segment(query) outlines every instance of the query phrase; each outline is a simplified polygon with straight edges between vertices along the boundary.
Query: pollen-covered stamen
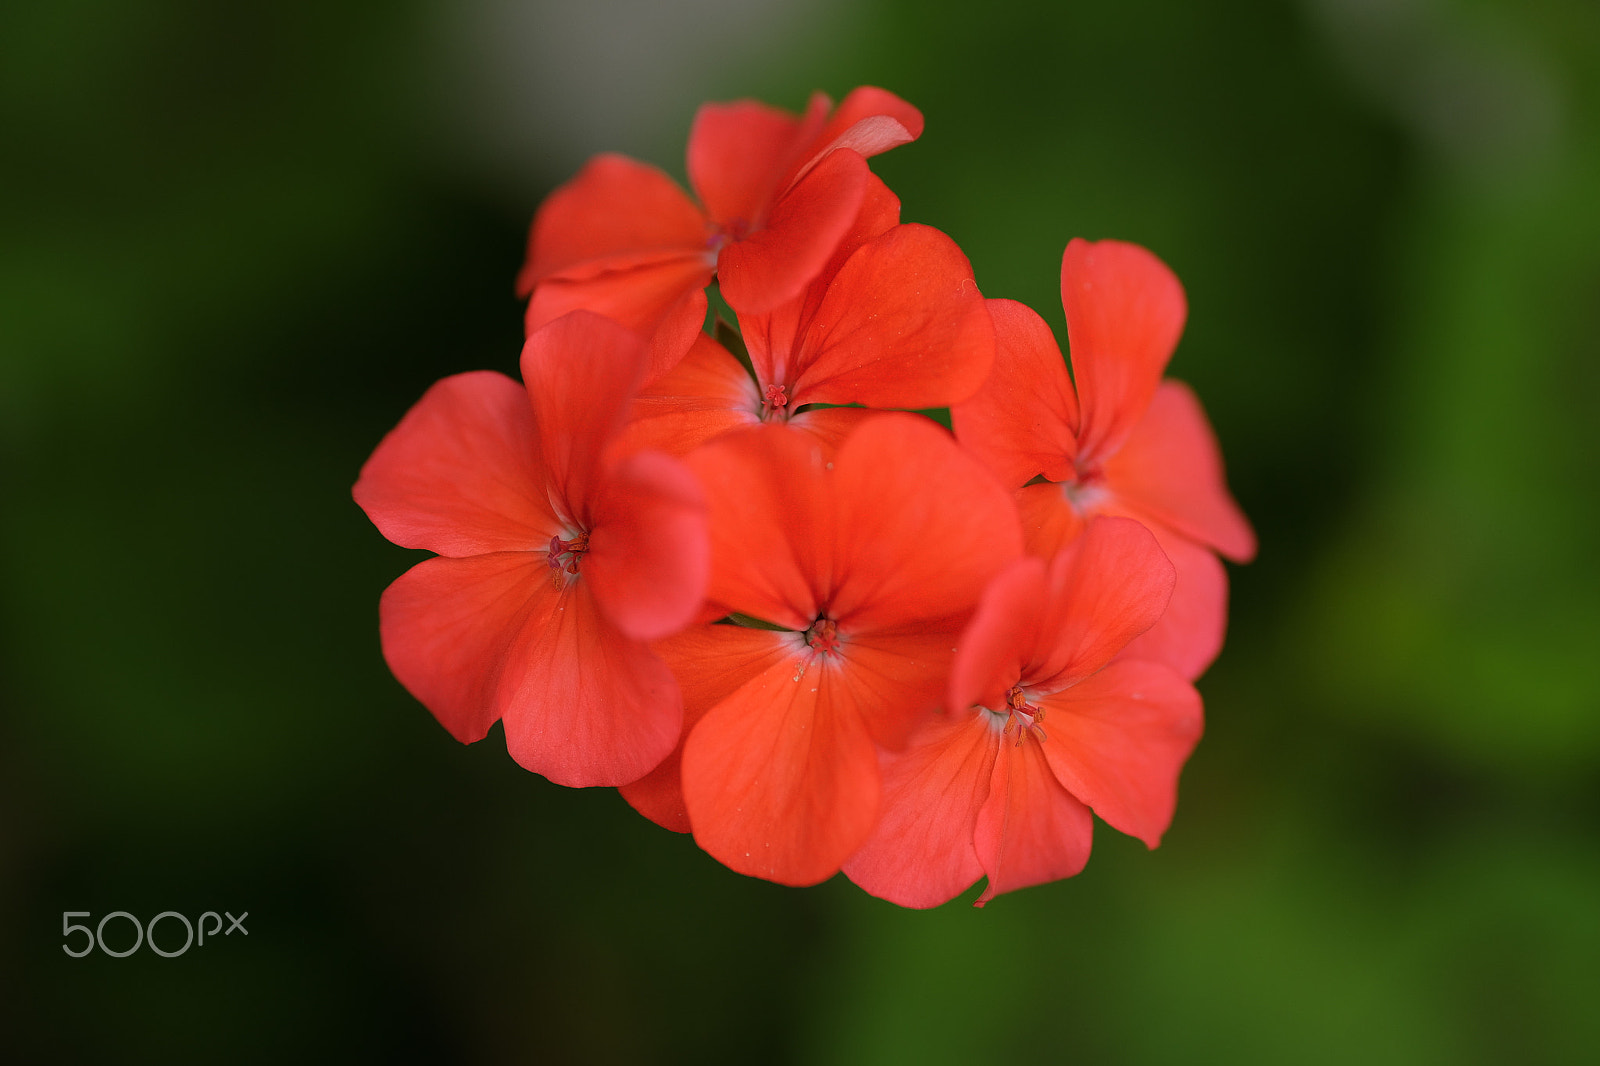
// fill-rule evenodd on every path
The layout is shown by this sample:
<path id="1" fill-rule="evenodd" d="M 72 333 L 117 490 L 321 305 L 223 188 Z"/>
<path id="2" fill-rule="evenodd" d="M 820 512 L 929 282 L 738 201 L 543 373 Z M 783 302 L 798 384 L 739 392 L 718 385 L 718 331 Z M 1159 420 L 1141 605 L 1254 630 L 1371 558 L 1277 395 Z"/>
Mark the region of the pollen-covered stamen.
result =
<path id="1" fill-rule="evenodd" d="M 766 420 L 775 416 L 781 419 L 787 414 L 786 409 L 789 403 L 789 399 L 784 385 L 766 385 L 762 408 L 762 418 Z"/>
<path id="2" fill-rule="evenodd" d="M 1020 686 L 1013 686 L 1007 694 L 1006 701 L 1009 717 L 1002 731 L 1002 735 L 1016 734 L 1016 744 L 1020 746 L 1028 733 L 1032 732 L 1038 741 L 1042 742 L 1047 739 L 1041 725 L 1045 712 L 1043 708 L 1028 703 L 1025 695 Z"/>
<path id="3" fill-rule="evenodd" d="M 838 635 L 836 623 L 831 619 L 819 617 L 805 633 L 806 644 L 819 654 L 837 654 L 841 641 Z"/>
<path id="4" fill-rule="evenodd" d="M 547 555 L 547 561 L 550 568 L 556 572 L 553 576 L 558 582 L 562 581 L 562 574 L 577 575 L 579 570 L 579 560 L 588 550 L 589 534 L 585 531 L 579 533 L 570 540 L 564 540 L 558 535 L 551 538 Z"/>

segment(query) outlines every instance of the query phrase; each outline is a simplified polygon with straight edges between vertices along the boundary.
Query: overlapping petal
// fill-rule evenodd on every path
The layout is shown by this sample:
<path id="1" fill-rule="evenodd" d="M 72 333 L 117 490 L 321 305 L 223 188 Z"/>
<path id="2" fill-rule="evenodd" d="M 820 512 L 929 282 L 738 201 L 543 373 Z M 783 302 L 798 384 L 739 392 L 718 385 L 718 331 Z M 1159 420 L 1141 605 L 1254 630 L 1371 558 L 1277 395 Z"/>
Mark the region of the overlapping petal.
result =
<path id="1" fill-rule="evenodd" d="M 850 149 L 838 149 L 826 157 L 772 206 L 762 228 L 723 247 L 717 262 L 717 275 L 722 295 L 739 315 L 767 312 L 796 296 L 825 266 L 857 216 L 867 190 L 868 169 L 864 158 Z"/>
<path id="2" fill-rule="evenodd" d="M 813 136 L 819 132 L 828 107 L 827 97 L 815 93 L 804 118 L 753 100 L 705 104 L 697 111 L 690 133 L 687 156 L 689 180 L 711 219 L 723 226 L 738 229 L 759 227 L 765 220 L 766 212 Z"/>
<path id="3" fill-rule="evenodd" d="M 960 442 L 981 458 L 1009 488 L 1017 488 L 1039 474 L 1057 483 L 1074 479 L 1079 415 L 1076 395 L 1060 350 L 1048 325 L 1035 311 L 1015 301 L 992 299 L 986 301 L 995 332 L 995 354 L 992 372 L 976 394 L 951 408 L 953 430 Z"/>
<path id="4" fill-rule="evenodd" d="M 675 366 L 685 355 L 702 329 L 708 304 L 704 290 L 714 271 L 703 252 L 660 256 L 632 266 L 599 272 L 580 278 L 555 277 L 543 281 L 534 292 L 525 314 L 525 327 L 529 335 L 572 311 L 589 310 L 624 326 L 647 340 L 649 352 L 645 380 L 657 378 Z"/>
<path id="5" fill-rule="evenodd" d="M 1060 783 L 1110 825 L 1156 848 L 1171 819 L 1176 804 L 1178 773 L 1202 735 L 1201 701 L 1193 686 L 1175 671 L 1159 663 L 1122 659 L 1073 686 L 1039 700 L 1047 712 L 1048 739 L 1041 745 L 1049 764 Z"/>
<path id="6" fill-rule="evenodd" d="M 638 640 L 659 639 L 685 628 L 699 612 L 707 586 L 710 562 L 705 501 L 699 483 L 683 464 L 657 452 L 641 452 L 621 460 L 611 471 L 589 511 L 593 525 L 580 570 L 608 619 L 629 637 Z"/>
<path id="7" fill-rule="evenodd" d="M 1025 485 L 1015 496 L 1028 553 L 1043 558 L 1050 558 L 1080 535 L 1085 527 L 1087 518 L 1080 508 L 1072 503 L 1068 495 L 1074 486 L 1052 482 Z"/>
<path id="8" fill-rule="evenodd" d="M 842 865 L 843 872 L 856 884 L 873 895 L 906 907 L 925 908 L 945 903 L 975 882 L 984 872 L 973 843 L 978 813 L 988 796 L 998 745 L 993 731 L 982 713 L 944 714 L 929 720 L 903 753 L 881 759 L 882 812 L 869 840 Z"/>
<path id="9" fill-rule="evenodd" d="M 1161 524 L 1190 539 L 1213 548 L 1237 562 L 1248 562 L 1255 556 L 1256 534 L 1227 489 L 1224 479 L 1220 447 L 1198 400 L 1186 384 L 1169 379 L 1159 386 L 1149 408 L 1120 450 L 1104 462 L 1107 479 L 1113 484 L 1121 507 Z"/>
<path id="10" fill-rule="evenodd" d="M 685 460 L 706 488 L 712 561 L 708 599 L 726 609 L 796 630 L 805 630 L 816 617 L 826 592 L 816 575 L 831 573 L 833 507 L 822 445 L 781 426 L 762 426 L 712 442 Z"/>
<path id="11" fill-rule="evenodd" d="M 832 114 L 816 140 L 813 158 L 824 155 L 835 148 L 847 147 L 867 158 L 917 139 L 924 130 L 924 117 L 919 110 L 894 94 L 874 86 L 861 86 L 851 91 Z"/>
<path id="12" fill-rule="evenodd" d="M 843 263 L 806 328 L 793 368 L 795 402 L 858 403 L 875 407 L 942 407 L 966 399 L 985 381 L 994 361 L 994 330 L 966 257 L 949 237 L 929 226 L 900 225 L 865 243 Z"/>
<path id="13" fill-rule="evenodd" d="M 989 580 L 1021 552 L 1021 538 L 1014 505 L 1000 485 L 937 424 L 910 414 L 887 413 L 867 421 L 840 447 L 835 462 L 839 546 L 833 559 L 830 610 L 841 623 L 864 632 L 912 621 L 963 618 L 973 609 Z"/>
<path id="14" fill-rule="evenodd" d="M 380 600 L 380 633 L 384 656 L 393 674 L 461 743 L 481 740 L 503 711 L 497 695 L 506 662 L 534 611 L 548 608 L 555 593 L 544 557 L 528 552 L 501 552 L 459 559 L 439 557 L 417 564 L 388 587 Z"/>
<path id="15" fill-rule="evenodd" d="M 791 885 L 814 884 L 836 873 L 841 863 L 865 841 L 877 817 L 879 784 L 877 757 L 844 665 L 836 659 L 812 655 L 808 649 L 770 667 L 706 714 L 685 743 L 682 770 L 685 802 L 696 841 L 710 854 L 736 871 Z"/>
<path id="16" fill-rule="evenodd" d="M 1100 517 L 1090 521 L 1083 535 L 1052 558 L 1029 684 L 1047 690 L 1074 684 L 1103 667 L 1137 635 L 1151 628 L 1166 609 L 1175 584 L 1174 568 L 1150 530 L 1128 518 Z"/>
<path id="17" fill-rule="evenodd" d="M 974 833 L 974 848 L 989 881 L 975 905 L 980 907 L 999 894 L 1076 875 L 1086 865 L 1092 846 L 1092 819 L 1089 809 L 1062 786 L 1050 769 L 1039 744 L 1027 739 L 1019 744 L 997 737 L 1002 743 L 994 763 L 988 796 L 977 817 Z"/>
<path id="18" fill-rule="evenodd" d="M 682 721 L 677 686 L 669 671 L 643 644 L 626 639 L 606 622 L 581 581 L 558 588 L 542 553 L 504 552 L 459 559 L 439 557 L 418 564 L 391 585 L 380 600 L 380 631 L 385 657 L 396 677 L 459 741 L 481 740 L 495 720 L 504 719 L 508 749 L 518 762 L 562 785 L 620 785 L 649 771 L 674 747 Z"/>
<path id="19" fill-rule="evenodd" d="M 638 335 L 597 314 L 578 310 L 551 323 L 527 337 L 520 367 L 535 415 L 552 504 L 569 525 L 585 521 L 606 446 L 619 434 L 645 370 L 647 352 Z"/>
<path id="20" fill-rule="evenodd" d="M 387 538 L 394 543 L 456 557 L 537 548 L 560 528 L 546 496 L 538 436 L 524 389 L 502 374 L 485 371 L 455 375 L 436 383 L 383 440 L 363 467 L 353 497 Z"/>
<path id="21" fill-rule="evenodd" d="M 882 748 L 896 750 L 903 748 L 912 732 L 941 702 L 946 677 L 955 654 L 959 617 L 949 620 L 877 630 L 847 632 L 839 655 L 848 668 L 848 692 L 874 741 Z"/>
<path id="22" fill-rule="evenodd" d="M 769 311 L 758 314 L 747 312 L 738 316 L 742 337 L 747 346 L 753 369 L 761 384 L 792 384 L 799 368 L 793 363 L 801 348 L 801 340 L 843 264 L 863 245 L 899 224 L 900 201 L 877 177 L 868 172 L 865 194 L 855 219 L 820 272 L 807 284 L 801 294 Z"/>
<path id="23" fill-rule="evenodd" d="M 1168 664 L 1188 679 L 1198 678 L 1213 663 L 1222 648 L 1227 620 L 1228 580 L 1222 564 L 1213 551 L 1153 523 L 1149 527 L 1174 566 L 1175 585 L 1165 613 L 1152 628 L 1134 640 L 1123 653 L 1127 657 L 1148 659 Z"/>
<path id="24" fill-rule="evenodd" d="M 1030 658 L 1040 641 L 1039 627 L 1049 577 L 1044 560 L 1029 557 L 1015 560 L 989 583 L 977 610 L 961 636 L 950 677 L 947 708 L 959 712 L 978 705 L 998 710 L 1004 707 L 1008 690 L 1018 683 L 1031 666 Z"/>
<path id="25" fill-rule="evenodd" d="M 632 256 L 631 266 L 658 256 L 673 256 L 704 245 L 708 235 L 705 217 L 679 186 L 659 169 L 611 152 L 594 157 L 573 179 L 550 194 L 538 210 L 530 232 L 528 256 L 517 281 L 517 293 L 525 295 L 546 278 L 557 275 L 580 278 L 621 266 L 612 257 Z"/>
<path id="26" fill-rule="evenodd" d="M 752 427 L 760 423 L 761 396 L 753 379 L 733 355 L 704 332 L 698 332 L 687 354 L 675 367 L 643 388 L 634 400 L 621 447 L 625 450 L 652 448 L 682 457 L 705 443 L 734 430 Z"/>
<path id="27" fill-rule="evenodd" d="M 752 679 L 781 663 L 795 660 L 795 633 L 726 625 L 696 625 L 651 646 L 678 679 L 683 699 L 683 734 L 685 738 L 712 707 L 726 699 Z M 638 812 L 674 832 L 690 833 L 691 827 L 683 796 L 681 768 L 682 742 L 648 775 L 621 788 L 622 795 Z"/>
<path id="28" fill-rule="evenodd" d="M 535 585 L 534 609 L 506 654 L 495 699 L 504 723 L 508 751 L 519 764 L 560 784 L 574 787 L 627 784 L 649 772 L 674 748 L 681 731 L 681 696 L 671 671 L 644 643 L 631 639 L 611 625 L 597 605 L 586 581 L 569 582 L 558 593 L 549 577 Z"/>
<path id="29" fill-rule="evenodd" d="M 1116 452 L 1146 410 L 1176 346 L 1186 318 L 1187 302 L 1181 285 L 1170 269 L 1149 251 L 1137 245 L 1111 240 L 1096 242 L 1074 239 L 1064 252 L 1061 283 L 1073 370 L 1081 412 L 1078 446 L 1080 456 L 1102 459 Z"/>

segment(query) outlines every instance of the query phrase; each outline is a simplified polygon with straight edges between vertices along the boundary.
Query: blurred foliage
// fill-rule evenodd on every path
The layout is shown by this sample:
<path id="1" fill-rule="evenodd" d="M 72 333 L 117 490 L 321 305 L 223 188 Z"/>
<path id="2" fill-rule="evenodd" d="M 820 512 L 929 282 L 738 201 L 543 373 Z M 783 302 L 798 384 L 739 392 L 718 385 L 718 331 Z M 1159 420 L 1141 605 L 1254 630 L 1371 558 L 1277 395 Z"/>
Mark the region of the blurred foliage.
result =
<path id="1" fill-rule="evenodd" d="M 0 988 L 10 1045 L 32 1061 L 351 1061 L 412 1058 L 494 1062 L 1588 1062 L 1600 1047 L 1600 569 L 1594 553 L 1600 453 L 1591 432 L 1600 380 L 1600 10 L 1587 0 L 1074 5 L 814 4 L 783 57 L 724 55 L 710 68 L 716 97 L 753 95 L 798 108 L 810 89 L 882 83 L 925 110 L 927 135 L 875 163 L 914 220 L 940 226 L 962 243 L 987 294 L 1028 301 L 1062 332 L 1058 257 L 1072 235 L 1139 240 L 1175 266 L 1193 309 L 1172 373 L 1197 386 L 1223 439 L 1232 485 L 1261 532 L 1262 558 L 1236 570 L 1230 647 L 1203 683 L 1210 730 L 1186 773 L 1177 823 L 1156 853 L 1105 829 L 1082 876 L 972 907 L 904 913 L 836 881 L 797 891 L 740 878 L 635 815 L 611 791 L 563 791 L 513 766 L 499 738 L 456 746 L 387 674 L 376 647 L 375 599 L 416 555 L 386 544 L 349 500 L 349 485 L 375 442 L 438 376 L 483 367 L 514 371 L 522 324 L 510 287 L 541 183 L 506 205 L 507 175 L 477 175 L 449 149 L 435 33 L 453 7 L 75 1 L 0 10 L 0 490 L 0 810 Z M 59 912 L 250 910 L 249 931 L 172 959 L 62 956 Z M 639 150 L 678 175 L 694 99 L 682 99 L 679 123 Z"/>

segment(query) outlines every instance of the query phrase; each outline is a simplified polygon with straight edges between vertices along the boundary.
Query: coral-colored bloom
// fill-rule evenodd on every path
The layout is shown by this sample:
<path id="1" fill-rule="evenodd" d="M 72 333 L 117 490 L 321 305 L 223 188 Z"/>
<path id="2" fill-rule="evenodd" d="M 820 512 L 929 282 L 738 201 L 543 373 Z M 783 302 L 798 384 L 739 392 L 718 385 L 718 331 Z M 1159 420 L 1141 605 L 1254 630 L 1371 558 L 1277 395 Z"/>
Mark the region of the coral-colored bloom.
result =
<path id="1" fill-rule="evenodd" d="M 1095 514 L 1127 515 L 1148 524 L 1177 569 L 1177 585 L 1168 613 L 1128 654 L 1168 662 L 1192 679 L 1202 673 L 1220 651 L 1226 620 L 1227 578 L 1213 550 L 1242 563 L 1255 556 L 1255 535 L 1226 488 L 1217 441 L 1194 394 L 1178 381 L 1161 381 L 1187 316 L 1180 282 L 1162 262 L 1142 247 L 1115 241 L 1088 242 L 1074 239 L 1064 253 L 1061 280 L 1075 387 L 1049 329 L 1034 311 L 1012 301 L 989 300 L 998 340 L 993 374 L 974 398 L 951 409 L 957 438 L 987 462 L 1008 486 L 1016 487 L 1030 553 L 1048 558 L 1082 532 L 1086 520 Z M 1038 475 L 1051 483 L 1021 486 Z"/>
<path id="2" fill-rule="evenodd" d="M 978 905 L 1000 893 L 1073 875 L 1087 862 L 1091 843 L 1091 809 L 1114 827 L 1156 846 L 1172 817 L 1179 771 L 1201 733 L 1201 705 L 1193 686 L 1167 665 L 1114 656 L 1162 615 L 1175 575 L 1151 533 L 1133 520 L 1101 517 L 1048 564 L 1035 556 L 1017 561 L 993 581 L 958 645 L 945 712 L 922 728 L 903 753 L 884 755 L 882 813 L 871 839 L 843 865 L 847 876 L 871 893 L 906 906 L 926 907 L 944 903 L 985 874 L 989 881 Z"/>
<path id="3" fill-rule="evenodd" d="M 827 265 L 796 297 L 768 313 L 737 315 L 755 380 L 731 354 L 709 338 L 699 337 L 683 360 L 641 392 L 627 438 L 631 445 L 656 447 L 680 455 L 726 431 L 765 422 L 783 422 L 811 433 L 833 448 L 873 409 L 943 407 L 972 395 L 987 377 L 994 358 L 993 327 L 966 257 L 949 237 L 928 226 L 898 224 L 899 202 L 877 178 L 869 176 L 869 191 L 856 220 Z"/>
<path id="4" fill-rule="evenodd" d="M 877 745 L 896 748 L 941 698 L 957 635 L 990 578 L 1021 553 L 1021 537 L 1010 496 L 936 425 L 915 415 L 883 414 L 863 422 L 828 460 L 820 443 L 783 426 L 766 426 L 725 437 L 692 454 L 687 461 L 705 485 L 711 522 L 713 571 L 708 598 L 720 612 L 737 612 L 783 628 L 776 631 L 711 624 L 662 643 L 684 686 L 690 727 L 681 755 L 681 808 L 673 761 L 623 793 L 645 813 L 673 828 L 691 827 L 699 845 L 734 870 L 788 884 L 811 884 L 831 876 L 870 833 L 878 813 Z"/>
<path id="5" fill-rule="evenodd" d="M 681 463 L 653 451 L 617 458 L 610 449 L 646 366 L 647 354 L 637 335 L 595 314 L 577 311 L 531 334 L 521 357 L 525 387 L 492 371 L 457 375 L 437 383 L 378 446 L 355 485 L 354 497 L 390 541 L 440 553 L 403 574 L 381 597 L 380 628 L 385 656 L 396 677 L 463 743 L 481 739 L 496 720 L 504 720 L 508 751 L 524 766 L 564 785 L 618 785 L 644 776 L 672 750 L 681 732 L 681 697 L 668 667 L 644 643 L 683 628 L 701 607 L 709 566 L 705 508 L 699 485 Z"/>
<path id="6" fill-rule="evenodd" d="M 596 157 L 570 182 L 555 191 L 540 208 L 530 234 L 528 258 L 518 278 L 518 293 L 532 293 L 526 320 L 530 331 L 570 310 L 582 307 L 600 312 L 652 338 L 652 376 L 670 367 L 688 348 L 705 315 L 704 287 L 716 273 L 724 297 L 739 312 L 764 313 L 793 298 L 824 266 L 856 218 L 869 184 L 866 158 L 917 138 L 924 124 L 920 112 L 885 90 L 864 86 L 851 92 L 835 111 L 825 95 L 815 93 L 803 117 L 750 101 L 704 105 L 696 116 L 688 147 L 688 175 L 702 206 L 697 206 L 660 170 L 613 154 Z"/>

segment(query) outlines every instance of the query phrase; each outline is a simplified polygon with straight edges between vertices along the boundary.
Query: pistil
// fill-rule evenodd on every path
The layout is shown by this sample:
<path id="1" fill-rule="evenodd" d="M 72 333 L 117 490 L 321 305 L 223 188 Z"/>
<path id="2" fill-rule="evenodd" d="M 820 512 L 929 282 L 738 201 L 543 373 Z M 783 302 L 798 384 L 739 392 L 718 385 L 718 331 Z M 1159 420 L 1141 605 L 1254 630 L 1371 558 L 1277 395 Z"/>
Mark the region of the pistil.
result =
<path id="1" fill-rule="evenodd" d="M 786 409 L 789 402 L 784 385 L 767 385 L 762 405 L 762 417 L 763 421 L 775 419 L 785 421 L 787 413 Z"/>
<path id="2" fill-rule="evenodd" d="M 569 540 L 564 539 L 557 535 L 551 538 L 547 555 L 548 565 L 552 571 L 552 579 L 558 589 L 564 586 L 570 578 L 575 578 L 579 571 L 579 561 L 588 549 L 589 533 L 583 530 Z"/>

